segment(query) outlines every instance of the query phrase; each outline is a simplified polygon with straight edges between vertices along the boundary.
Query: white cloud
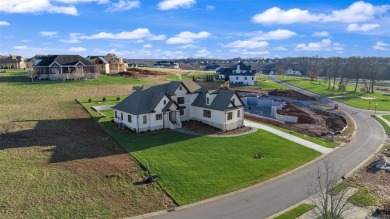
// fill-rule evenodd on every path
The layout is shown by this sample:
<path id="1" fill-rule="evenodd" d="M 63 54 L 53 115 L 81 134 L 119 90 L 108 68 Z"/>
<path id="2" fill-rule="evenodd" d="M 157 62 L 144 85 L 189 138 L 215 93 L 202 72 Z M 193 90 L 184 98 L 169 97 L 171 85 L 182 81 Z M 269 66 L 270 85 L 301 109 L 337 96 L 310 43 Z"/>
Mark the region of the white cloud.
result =
<path id="1" fill-rule="evenodd" d="M 268 47 L 269 43 L 265 41 L 243 40 L 245 41 L 238 40 L 237 41 L 231 42 L 225 45 L 224 46 L 224 47 L 238 49 L 253 49 L 264 48 Z"/>
<path id="2" fill-rule="evenodd" d="M 105 10 L 108 12 L 114 12 L 130 10 L 130 9 L 137 8 L 140 6 L 140 2 L 138 0 L 134 1 L 124 0 L 120 0 L 116 3 L 111 3 L 111 5 Z"/>
<path id="3" fill-rule="evenodd" d="M 78 33 L 69 33 L 69 38 L 67 39 L 61 39 L 60 42 L 67 43 L 78 43 L 82 42 L 77 38 L 82 34 Z"/>
<path id="4" fill-rule="evenodd" d="M 211 5 L 207 5 L 206 8 L 206 10 L 210 11 L 215 10 L 215 6 Z"/>
<path id="5" fill-rule="evenodd" d="M 260 31 L 258 32 L 253 32 L 253 37 L 250 39 L 253 40 L 285 40 L 297 35 L 298 34 L 294 32 L 286 29 L 277 29 L 277 30 L 266 32 L 265 33 Z"/>
<path id="6" fill-rule="evenodd" d="M 281 46 L 277 47 L 276 46 L 275 50 L 280 51 L 286 51 L 287 49 L 285 47 Z"/>
<path id="7" fill-rule="evenodd" d="M 86 51 L 86 48 L 80 47 L 72 47 L 68 50 L 71 52 L 82 52 Z"/>
<path id="8" fill-rule="evenodd" d="M 378 50 L 383 51 L 390 50 L 390 44 L 382 42 L 383 41 L 378 41 L 378 43 L 377 41 L 373 47 L 374 50 Z"/>
<path id="9" fill-rule="evenodd" d="M 252 17 L 252 21 L 256 23 L 267 24 L 291 24 L 296 23 L 319 22 L 334 22 L 351 23 L 362 22 L 374 19 L 376 15 L 377 16 L 386 13 L 390 9 L 390 5 L 383 5 L 375 6 L 369 3 L 362 1 L 357 1 L 349 6 L 348 8 L 340 10 L 334 10 L 328 14 L 320 14 L 312 13 L 308 10 L 304 10 L 297 8 L 287 10 L 283 10 L 278 7 L 273 7 L 262 12 Z"/>
<path id="10" fill-rule="evenodd" d="M 79 39 L 111 39 L 130 40 L 140 40 L 144 39 L 155 40 L 163 40 L 166 38 L 165 35 L 154 35 L 150 32 L 148 28 L 139 28 L 132 31 L 116 33 L 102 32 L 88 36 L 79 36 Z"/>
<path id="11" fill-rule="evenodd" d="M 283 10 L 278 7 L 273 7 L 269 9 L 252 17 L 252 21 L 256 23 L 269 24 L 275 23 L 282 24 L 302 23 L 307 22 L 313 22 L 321 20 L 321 16 L 313 14 L 312 14 L 307 10 L 303 10 L 296 8 L 288 10 Z"/>
<path id="12" fill-rule="evenodd" d="M 317 37 L 327 37 L 331 35 L 326 31 L 319 31 L 321 32 L 316 32 L 312 34 L 312 36 Z"/>
<path id="13" fill-rule="evenodd" d="M 195 55 L 195 57 L 210 57 L 210 53 L 207 49 L 203 48 L 205 49 L 202 49 L 198 51 L 197 52 Z"/>
<path id="14" fill-rule="evenodd" d="M 0 12 L 9 13 L 40 13 L 44 12 L 53 13 L 57 13 L 71 15 L 75 16 L 79 14 L 75 6 L 71 5 L 67 6 L 60 6 L 52 5 L 50 1 L 48 0 L 20 0 L 14 1 L 6 0 L 2 1 L 0 1 Z"/>
<path id="15" fill-rule="evenodd" d="M 10 25 L 9 22 L 5 21 L 0 21 L 0 26 L 9 26 Z"/>
<path id="16" fill-rule="evenodd" d="M 38 33 L 40 34 L 40 35 L 44 37 L 53 37 L 57 35 L 59 33 L 55 31 L 42 31 Z"/>
<path id="17" fill-rule="evenodd" d="M 147 44 L 143 45 L 143 48 L 152 48 L 153 47 L 152 44 Z"/>
<path id="18" fill-rule="evenodd" d="M 168 39 L 167 39 L 166 43 L 169 44 L 189 44 L 194 42 L 194 40 L 199 39 L 203 39 L 211 37 L 211 34 L 205 31 L 200 31 L 202 32 L 195 33 L 188 31 L 184 31 L 175 36 Z"/>
<path id="19" fill-rule="evenodd" d="M 91 3 L 96 2 L 100 4 L 105 4 L 111 2 L 108 0 L 56 0 L 54 1 L 59 2 L 67 4 L 76 4 L 87 3 Z"/>
<path id="20" fill-rule="evenodd" d="M 331 43 L 333 42 L 329 39 L 325 39 L 319 42 L 314 42 L 306 44 L 298 44 L 295 49 L 297 51 L 337 51 L 341 51 L 344 49 L 342 45 L 338 43 Z"/>
<path id="21" fill-rule="evenodd" d="M 379 15 L 384 13 L 388 11 L 390 9 L 390 5 L 385 5 L 375 6 L 369 3 L 367 3 L 363 1 L 358 1 L 351 4 L 348 8 L 341 10 L 336 10 L 332 11 L 329 15 L 325 16 L 323 20 L 325 22 L 341 22 L 345 23 L 362 22 L 373 19 L 375 15 Z"/>
<path id="22" fill-rule="evenodd" d="M 188 45 L 184 45 L 179 48 L 185 49 L 188 48 L 197 48 L 197 46 L 192 44 L 186 44 Z"/>
<path id="23" fill-rule="evenodd" d="M 164 57 L 168 59 L 175 59 L 184 58 L 186 57 L 184 52 L 179 50 L 180 51 L 174 50 L 176 51 L 165 50 L 155 49 L 151 49 L 131 50 L 115 50 L 117 49 L 107 50 L 95 49 L 93 53 L 98 54 L 104 55 L 108 53 L 114 53 L 119 56 L 125 56 L 128 58 L 137 58 L 141 57 L 153 59 L 159 59 L 162 57 Z"/>
<path id="24" fill-rule="evenodd" d="M 24 50 L 28 48 L 28 47 L 24 45 L 22 46 L 15 46 L 12 48 L 19 50 Z"/>
<path id="25" fill-rule="evenodd" d="M 353 24 L 349 24 L 347 28 L 347 31 L 356 32 L 364 32 L 380 27 L 380 25 L 378 24 L 364 24 L 360 25 L 355 23 Z"/>
<path id="26" fill-rule="evenodd" d="M 193 6 L 196 2 L 195 0 L 165 0 L 160 2 L 159 3 L 157 7 L 157 8 L 161 10 L 167 10 L 181 8 L 189 8 Z"/>

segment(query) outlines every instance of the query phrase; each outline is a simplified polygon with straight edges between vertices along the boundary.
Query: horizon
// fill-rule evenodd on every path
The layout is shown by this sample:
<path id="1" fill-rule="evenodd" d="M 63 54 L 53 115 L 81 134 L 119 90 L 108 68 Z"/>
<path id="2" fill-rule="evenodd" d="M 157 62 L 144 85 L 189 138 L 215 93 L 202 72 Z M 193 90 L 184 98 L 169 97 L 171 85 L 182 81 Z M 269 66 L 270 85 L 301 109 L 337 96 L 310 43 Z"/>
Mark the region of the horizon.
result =
<path id="1" fill-rule="evenodd" d="M 349 1 L 325 3 L 315 3 L 305 0 L 300 0 L 293 3 L 286 1 L 259 2 L 252 0 L 241 2 L 232 0 L 224 1 L 180 0 L 162 0 L 150 2 L 134 0 L 19 0 L 10 2 L 0 1 L 0 54 L 10 54 L 31 57 L 37 54 L 73 54 L 85 57 L 89 55 L 105 55 L 109 52 L 126 59 L 185 59 L 189 58 L 220 59 L 230 59 L 239 57 L 246 59 L 311 57 L 317 55 L 323 58 L 338 56 L 342 57 L 359 56 L 389 57 L 390 52 L 390 6 L 387 1 Z"/>

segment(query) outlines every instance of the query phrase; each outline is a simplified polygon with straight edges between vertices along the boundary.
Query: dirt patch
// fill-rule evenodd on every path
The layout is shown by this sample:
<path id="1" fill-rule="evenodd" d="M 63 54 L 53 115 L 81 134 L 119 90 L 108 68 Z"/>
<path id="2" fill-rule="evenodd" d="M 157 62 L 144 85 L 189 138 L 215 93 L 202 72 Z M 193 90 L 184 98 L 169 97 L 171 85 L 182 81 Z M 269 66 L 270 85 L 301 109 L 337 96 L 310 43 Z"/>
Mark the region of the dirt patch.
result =
<path id="1" fill-rule="evenodd" d="M 151 76 L 163 76 L 168 74 L 166 72 L 147 70 L 147 69 L 129 68 L 127 68 L 125 72 L 119 72 L 119 73 L 112 75 L 115 76 L 125 77 L 140 78 L 145 78 Z"/>
<path id="2" fill-rule="evenodd" d="M 310 101 L 315 101 L 316 99 L 295 91 L 293 90 L 281 90 L 277 89 L 275 90 L 269 91 L 268 94 L 274 96 L 282 96 L 292 98 L 299 100 Z"/>
<path id="3" fill-rule="evenodd" d="M 268 124 L 284 128 L 304 134 L 315 137 L 320 137 L 322 133 L 331 131 L 332 132 L 336 132 L 340 131 L 345 127 L 346 123 L 344 118 L 335 114 L 323 111 L 314 111 L 303 108 L 290 103 L 288 103 L 282 110 L 278 110 L 278 114 L 285 115 L 294 116 L 298 117 L 298 123 L 287 123 L 283 124 L 273 120 L 259 117 L 253 116 L 246 114 L 245 117 L 251 120 L 257 121 Z"/>
<path id="4" fill-rule="evenodd" d="M 387 156 L 380 153 L 368 161 L 366 166 L 358 169 L 348 180 L 362 186 L 367 187 L 370 191 L 376 195 L 380 203 L 385 203 L 386 201 L 390 201 L 390 173 L 383 170 L 379 170 L 375 168 L 376 159 L 377 161 L 380 156 Z"/>
<path id="5" fill-rule="evenodd" d="M 202 135 L 219 135 L 223 136 L 224 135 L 228 136 L 229 135 L 233 135 L 245 133 L 251 130 L 253 128 L 244 126 L 243 127 L 228 131 L 221 131 L 221 130 L 203 123 L 202 123 L 195 121 L 187 121 L 182 123 L 182 127 L 187 130 L 195 132 Z"/>

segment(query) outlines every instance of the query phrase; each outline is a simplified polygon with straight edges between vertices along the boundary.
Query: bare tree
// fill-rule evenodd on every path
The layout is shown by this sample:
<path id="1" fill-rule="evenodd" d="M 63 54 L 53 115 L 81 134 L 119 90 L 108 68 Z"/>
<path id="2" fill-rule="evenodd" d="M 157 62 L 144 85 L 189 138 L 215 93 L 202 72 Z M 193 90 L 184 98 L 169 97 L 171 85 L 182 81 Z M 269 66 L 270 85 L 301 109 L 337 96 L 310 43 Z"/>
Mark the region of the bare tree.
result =
<path id="1" fill-rule="evenodd" d="M 317 170 L 310 176 L 311 180 L 308 191 L 310 194 L 314 194 L 312 201 L 312 204 L 318 209 L 315 211 L 318 217 L 325 219 L 335 219 L 340 218 L 346 216 L 351 206 L 347 201 L 347 190 L 345 189 L 337 193 L 335 190 L 335 188 L 343 176 L 340 174 L 340 170 L 335 168 L 333 164 L 332 165 L 327 158 L 322 165 L 318 166 Z"/>
<path id="2" fill-rule="evenodd" d="M 375 58 L 376 57 L 367 57 L 367 64 L 368 66 L 367 71 L 367 75 L 369 79 L 369 86 L 365 86 L 368 88 L 367 91 L 368 92 L 374 93 L 374 88 L 375 84 L 378 79 L 379 74 L 379 70 L 378 66 L 379 64 Z"/>
<path id="3" fill-rule="evenodd" d="M 333 82 L 332 91 L 334 91 L 337 77 L 341 74 L 340 71 L 341 66 L 342 62 L 342 58 L 338 57 L 332 57 L 330 63 L 330 68 L 332 79 L 333 77 Z"/>
<path id="4" fill-rule="evenodd" d="M 354 72 L 355 83 L 355 87 L 354 92 L 356 92 L 358 86 L 359 80 L 363 75 L 366 70 L 367 66 L 367 59 L 363 58 L 365 57 L 354 56 L 349 58 L 349 62 Z"/>
<path id="5" fill-rule="evenodd" d="M 32 82 L 34 82 L 34 78 L 35 78 L 37 77 L 39 73 L 37 69 L 35 68 L 28 68 L 27 70 L 26 68 L 26 73 L 29 78 L 31 78 Z"/>
<path id="6" fill-rule="evenodd" d="M 312 79 L 310 80 L 314 80 L 317 77 L 318 73 L 318 69 L 320 66 L 320 59 L 318 55 L 314 56 L 310 59 L 309 60 L 311 66 L 311 70 L 313 71 L 309 71 L 308 76 Z"/>

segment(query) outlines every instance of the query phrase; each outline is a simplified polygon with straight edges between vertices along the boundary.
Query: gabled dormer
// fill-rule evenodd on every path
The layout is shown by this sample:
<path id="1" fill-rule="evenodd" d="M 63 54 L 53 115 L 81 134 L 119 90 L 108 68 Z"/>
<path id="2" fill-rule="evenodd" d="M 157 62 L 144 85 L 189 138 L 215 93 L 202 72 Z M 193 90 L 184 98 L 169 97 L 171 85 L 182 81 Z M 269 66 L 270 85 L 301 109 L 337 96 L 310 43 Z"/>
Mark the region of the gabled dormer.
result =
<path id="1" fill-rule="evenodd" d="M 206 97 L 205 99 L 206 103 L 205 104 L 209 106 L 210 105 L 211 105 L 217 95 L 218 94 L 214 91 L 216 90 L 211 90 L 206 93 Z"/>

